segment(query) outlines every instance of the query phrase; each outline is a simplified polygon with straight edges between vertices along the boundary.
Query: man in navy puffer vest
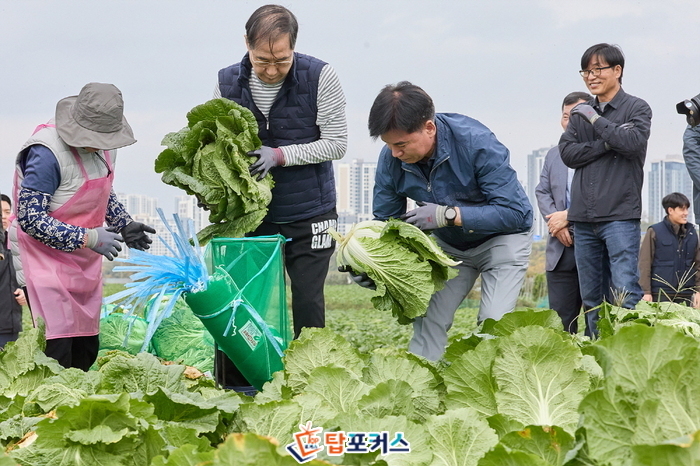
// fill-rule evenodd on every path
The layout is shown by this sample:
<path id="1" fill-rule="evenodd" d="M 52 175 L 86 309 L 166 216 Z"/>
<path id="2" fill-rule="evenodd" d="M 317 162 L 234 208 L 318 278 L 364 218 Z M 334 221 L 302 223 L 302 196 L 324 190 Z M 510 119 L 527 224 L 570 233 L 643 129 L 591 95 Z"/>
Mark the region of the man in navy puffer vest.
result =
<path id="1" fill-rule="evenodd" d="M 690 202 L 684 194 L 675 192 L 667 195 L 661 200 L 666 215 L 662 221 L 650 226 L 646 233 L 641 247 L 639 259 L 640 285 L 643 291 L 643 301 L 670 301 L 687 304 L 696 307 L 700 306 L 700 273 L 700 246 L 694 225 L 687 221 Z"/>
<path id="2" fill-rule="evenodd" d="M 251 174 L 261 179 L 269 174 L 275 180 L 269 212 L 261 226 L 248 236 L 280 234 L 291 240 L 285 245 L 285 266 L 291 282 L 294 331 L 297 338 L 303 327 L 325 327 L 324 283 L 335 244 L 326 230 L 337 227 L 336 196 L 332 162 L 344 156 L 347 144 L 347 127 L 345 113 L 345 98 L 335 71 L 324 61 L 294 51 L 298 28 L 297 20 L 290 11 L 280 5 L 265 5 L 256 10 L 246 23 L 246 45 L 248 51 L 240 62 L 220 70 L 214 96 L 231 99 L 251 110 L 257 119 L 263 147 L 247 154 L 258 158 L 251 168 Z M 238 386 L 242 384 L 235 369 L 223 354 L 217 354 L 217 379 L 225 386 Z"/>

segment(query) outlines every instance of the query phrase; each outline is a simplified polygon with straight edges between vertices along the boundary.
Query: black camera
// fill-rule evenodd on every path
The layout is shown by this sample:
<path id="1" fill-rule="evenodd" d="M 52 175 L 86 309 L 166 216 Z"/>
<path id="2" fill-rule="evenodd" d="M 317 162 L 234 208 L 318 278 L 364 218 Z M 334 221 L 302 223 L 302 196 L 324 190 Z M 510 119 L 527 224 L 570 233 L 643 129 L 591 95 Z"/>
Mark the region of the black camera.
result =
<path id="1" fill-rule="evenodd" d="M 683 101 L 678 103 L 676 107 L 678 113 L 686 115 L 686 121 L 692 128 L 700 123 L 700 93 L 694 97 L 688 100 Z"/>

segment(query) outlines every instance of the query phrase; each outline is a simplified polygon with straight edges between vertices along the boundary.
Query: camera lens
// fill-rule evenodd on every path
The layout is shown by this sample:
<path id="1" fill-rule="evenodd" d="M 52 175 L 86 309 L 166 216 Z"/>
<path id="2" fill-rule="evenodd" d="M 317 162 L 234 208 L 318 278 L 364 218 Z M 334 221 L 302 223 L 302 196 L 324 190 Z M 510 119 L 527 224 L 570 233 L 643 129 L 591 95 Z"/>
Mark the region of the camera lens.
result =
<path id="1" fill-rule="evenodd" d="M 686 115 L 686 120 L 689 125 L 693 127 L 700 123 L 700 93 L 694 97 L 690 99 L 679 102 L 676 107 L 678 113 Z"/>

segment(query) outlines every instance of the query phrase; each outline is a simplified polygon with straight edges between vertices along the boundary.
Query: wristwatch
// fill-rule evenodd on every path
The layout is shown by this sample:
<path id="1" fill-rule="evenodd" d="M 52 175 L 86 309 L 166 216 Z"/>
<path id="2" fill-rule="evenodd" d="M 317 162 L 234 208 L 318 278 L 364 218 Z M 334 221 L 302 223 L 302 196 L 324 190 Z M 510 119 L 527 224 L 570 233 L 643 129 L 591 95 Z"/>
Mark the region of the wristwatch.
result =
<path id="1" fill-rule="evenodd" d="M 455 220 L 457 216 L 457 212 L 455 207 L 448 207 L 445 211 L 445 218 L 447 222 L 447 226 L 455 226 Z"/>

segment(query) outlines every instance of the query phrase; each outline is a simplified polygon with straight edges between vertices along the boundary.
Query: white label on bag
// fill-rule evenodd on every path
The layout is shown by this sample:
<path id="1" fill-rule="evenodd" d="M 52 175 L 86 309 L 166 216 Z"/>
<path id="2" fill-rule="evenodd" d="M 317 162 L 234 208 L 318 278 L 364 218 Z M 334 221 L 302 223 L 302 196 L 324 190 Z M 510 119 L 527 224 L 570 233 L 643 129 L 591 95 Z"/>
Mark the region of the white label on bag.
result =
<path id="1" fill-rule="evenodd" d="M 251 319 L 240 328 L 239 333 L 241 335 L 252 351 L 256 348 L 260 341 L 262 333 L 258 328 Z"/>

